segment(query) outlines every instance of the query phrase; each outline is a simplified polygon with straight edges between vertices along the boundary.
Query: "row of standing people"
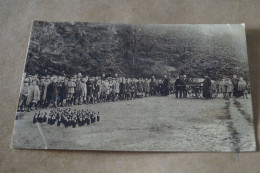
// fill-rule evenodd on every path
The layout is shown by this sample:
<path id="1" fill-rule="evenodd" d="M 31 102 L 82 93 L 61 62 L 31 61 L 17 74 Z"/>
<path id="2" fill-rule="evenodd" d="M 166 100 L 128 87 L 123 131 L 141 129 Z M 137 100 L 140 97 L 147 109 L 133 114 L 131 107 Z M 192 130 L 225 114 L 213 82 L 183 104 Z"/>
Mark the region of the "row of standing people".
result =
<path id="1" fill-rule="evenodd" d="M 234 74 L 233 79 L 227 78 L 229 77 L 224 77 L 220 80 L 211 80 L 207 75 L 202 81 L 198 82 L 200 81 L 195 82 L 190 79 L 187 79 L 185 75 L 184 76 L 180 76 L 176 81 L 175 83 L 175 87 L 176 91 L 175 90 L 176 98 L 178 98 L 187 97 L 189 93 L 190 95 L 194 94 L 193 96 L 197 97 L 201 96 L 205 98 L 213 98 L 217 96 L 218 94 L 222 93 L 224 98 L 233 97 L 231 96 L 238 97 L 244 97 L 248 98 L 247 95 L 249 91 L 250 88 L 248 83 L 241 77 L 239 78 L 235 75 Z"/>
<path id="2" fill-rule="evenodd" d="M 145 78 L 128 78 L 122 77 L 118 78 L 92 77 L 83 77 L 79 75 L 68 78 L 57 76 L 47 77 L 43 76 L 40 78 L 37 77 L 27 78 L 24 79 L 23 86 L 21 90 L 20 98 L 18 107 L 18 111 L 24 111 L 27 106 L 27 111 L 31 111 L 34 106 L 37 110 L 38 107 L 47 107 L 52 104 L 54 107 L 61 106 L 69 106 L 77 104 L 92 104 L 100 102 L 114 101 L 123 100 L 131 100 L 136 98 L 140 98 L 150 96 L 165 96 L 169 95 L 169 81 L 166 75 L 164 79 L 155 79 L 154 75 L 151 79 Z"/>

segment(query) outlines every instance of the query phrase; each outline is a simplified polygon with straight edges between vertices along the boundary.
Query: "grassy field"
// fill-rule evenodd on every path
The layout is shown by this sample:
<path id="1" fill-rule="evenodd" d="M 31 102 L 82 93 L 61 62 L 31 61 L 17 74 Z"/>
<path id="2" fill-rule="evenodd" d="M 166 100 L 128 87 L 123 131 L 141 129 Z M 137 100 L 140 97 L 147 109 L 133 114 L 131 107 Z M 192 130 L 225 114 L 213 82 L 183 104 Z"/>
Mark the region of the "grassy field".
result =
<path id="1" fill-rule="evenodd" d="M 251 99 L 242 99 L 244 98 L 226 100 L 222 98 L 218 98 L 210 100 L 198 99 L 176 99 L 171 95 L 167 97 L 149 97 L 141 99 L 126 101 L 103 103 L 92 105 L 82 105 L 72 106 L 76 109 L 90 109 L 101 112 L 101 121 L 87 126 L 72 128 L 58 127 L 55 125 L 51 126 L 46 124 L 32 124 L 34 112 L 24 113 L 23 119 L 16 120 L 13 138 L 12 147 L 17 148 L 50 149 L 90 150 L 137 151 L 222 151 L 226 152 L 231 151 L 254 151 L 256 146 L 255 141 L 252 112 Z M 40 111 L 50 111 L 44 109 Z"/>

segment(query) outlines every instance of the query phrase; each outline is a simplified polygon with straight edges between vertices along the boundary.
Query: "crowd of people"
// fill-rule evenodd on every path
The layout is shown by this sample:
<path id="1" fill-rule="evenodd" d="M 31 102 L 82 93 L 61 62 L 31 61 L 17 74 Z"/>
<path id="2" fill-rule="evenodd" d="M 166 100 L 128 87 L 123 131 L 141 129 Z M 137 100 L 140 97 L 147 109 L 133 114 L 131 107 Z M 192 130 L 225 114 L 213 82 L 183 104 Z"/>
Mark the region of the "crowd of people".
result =
<path id="1" fill-rule="evenodd" d="M 207 75 L 201 81 L 197 81 L 193 78 L 187 78 L 186 75 L 179 75 L 178 78 L 174 78 L 168 79 L 167 75 L 164 75 L 164 78 L 156 78 L 153 76 L 150 78 L 138 78 L 118 77 L 116 73 L 113 77 L 108 77 L 104 74 L 100 76 L 91 77 L 82 75 L 79 73 L 70 77 L 60 76 L 55 75 L 49 76 L 27 75 L 25 74 L 20 94 L 20 97 L 18 107 L 18 112 L 29 111 L 40 108 L 46 108 L 52 105 L 54 108 L 61 107 L 68 107 L 72 105 L 91 104 L 96 104 L 96 103 L 113 101 L 128 100 L 152 96 L 166 96 L 170 94 L 175 94 L 177 98 L 184 98 L 189 96 L 209 98 L 213 98 L 220 93 L 223 93 L 223 97 L 225 98 L 234 96 L 235 97 L 245 96 L 247 99 L 248 87 L 247 82 L 242 78 L 237 78 L 235 74 L 232 79 L 225 77 L 220 80 L 211 80 Z"/>
<path id="2" fill-rule="evenodd" d="M 60 127 L 62 125 L 66 127 L 71 127 L 75 128 L 76 126 L 81 127 L 79 126 L 90 125 L 91 123 L 95 123 L 96 121 L 100 121 L 100 116 L 98 111 L 97 116 L 94 111 L 90 110 L 78 109 L 72 109 L 68 107 L 65 108 L 59 108 L 51 109 L 49 114 L 47 114 L 46 110 L 44 113 L 40 111 L 39 112 L 35 112 L 33 119 L 33 123 L 46 123 L 50 125 L 55 125 L 55 124 Z"/>

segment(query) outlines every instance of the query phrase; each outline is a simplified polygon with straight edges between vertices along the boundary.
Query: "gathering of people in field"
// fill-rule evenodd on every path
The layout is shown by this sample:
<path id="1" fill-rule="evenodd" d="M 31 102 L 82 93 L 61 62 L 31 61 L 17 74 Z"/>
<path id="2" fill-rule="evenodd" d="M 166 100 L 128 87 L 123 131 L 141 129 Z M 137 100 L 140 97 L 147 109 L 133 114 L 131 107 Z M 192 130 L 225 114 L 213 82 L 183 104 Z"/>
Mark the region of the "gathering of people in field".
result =
<path id="1" fill-rule="evenodd" d="M 57 108 L 51 109 L 49 113 L 41 111 L 35 112 L 33 119 L 33 123 L 46 123 L 49 125 L 57 125 L 58 127 L 62 126 L 67 127 L 71 127 L 73 128 L 82 126 L 89 125 L 98 121 L 100 121 L 100 117 L 99 112 L 97 113 L 89 109 L 86 110 L 82 109 L 72 109 L 69 107 L 66 107 L 62 108 Z"/>
<path id="2" fill-rule="evenodd" d="M 213 80 L 208 76 L 204 76 L 204 78 L 190 78 L 183 74 L 179 74 L 177 78 L 170 78 L 166 75 L 162 78 L 157 78 L 154 76 L 143 78 L 139 78 L 120 76 L 120 77 L 116 74 L 112 76 L 107 76 L 103 74 L 100 76 L 84 76 L 80 73 L 68 77 L 56 75 L 37 76 L 39 75 L 29 75 L 25 74 L 21 89 L 19 102 L 18 105 L 18 112 L 29 111 L 40 108 L 47 108 L 51 107 L 55 108 L 60 107 L 67 107 L 75 105 L 104 103 L 105 102 L 130 100 L 153 96 L 167 96 L 170 94 L 175 94 L 176 98 L 203 98 L 207 99 L 214 98 L 223 94 L 223 98 L 236 97 L 243 97 L 247 98 L 247 94 L 249 90 L 249 84 L 242 77 L 238 78 L 235 74 L 232 79 L 225 76 L 221 79 Z"/>

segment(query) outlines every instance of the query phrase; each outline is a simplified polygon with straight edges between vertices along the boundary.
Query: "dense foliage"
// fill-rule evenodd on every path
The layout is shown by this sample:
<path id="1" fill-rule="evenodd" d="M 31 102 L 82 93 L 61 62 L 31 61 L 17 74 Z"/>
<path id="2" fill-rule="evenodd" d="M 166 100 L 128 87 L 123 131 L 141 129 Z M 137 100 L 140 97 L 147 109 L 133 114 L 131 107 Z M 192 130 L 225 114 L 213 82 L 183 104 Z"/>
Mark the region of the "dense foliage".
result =
<path id="1" fill-rule="evenodd" d="M 214 27 L 207 25 L 146 25 L 138 24 L 134 25 L 120 24 L 104 24 L 82 23 L 63 23 L 39 22 L 35 21 L 33 26 L 28 53 L 25 71 L 31 74 L 38 74 L 42 75 L 51 74 L 62 74 L 71 75 L 79 72 L 90 75 L 100 75 L 103 73 L 110 75 L 117 74 L 134 77 L 147 77 L 153 75 L 160 77 L 167 74 L 175 78 L 180 72 L 192 77 L 202 77 L 207 74 L 212 78 L 220 78 L 224 75 L 229 76 L 236 74 L 247 78 L 248 74 L 247 54 L 243 28 L 238 25 L 215 25 Z"/>

